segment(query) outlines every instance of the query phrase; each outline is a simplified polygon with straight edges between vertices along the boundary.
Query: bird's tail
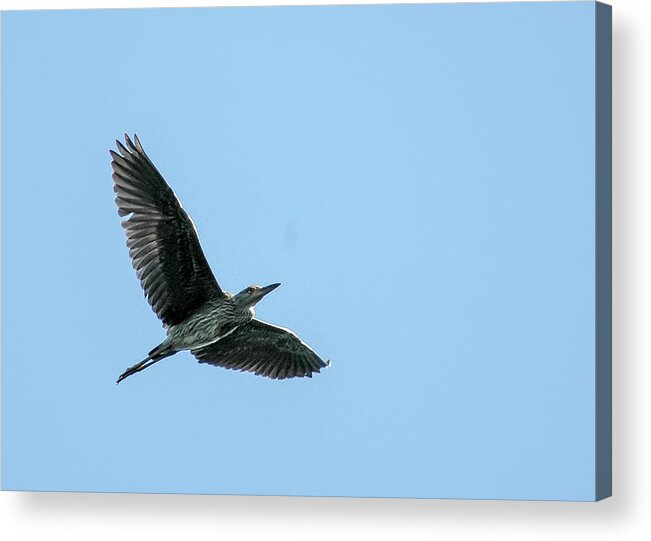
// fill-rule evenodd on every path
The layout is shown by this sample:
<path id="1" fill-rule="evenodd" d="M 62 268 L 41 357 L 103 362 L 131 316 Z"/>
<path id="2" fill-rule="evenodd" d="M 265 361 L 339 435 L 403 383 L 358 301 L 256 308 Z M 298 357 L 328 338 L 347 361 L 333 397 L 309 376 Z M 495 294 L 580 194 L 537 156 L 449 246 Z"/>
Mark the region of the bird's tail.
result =
<path id="1" fill-rule="evenodd" d="M 164 342 L 150 351 L 148 355 L 145 359 L 129 368 L 119 376 L 116 384 L 118 384 L 126 378 L 151 366 L 157 362 L 176 353 L 176 351 L 167 349 L 167 345 Z"/>

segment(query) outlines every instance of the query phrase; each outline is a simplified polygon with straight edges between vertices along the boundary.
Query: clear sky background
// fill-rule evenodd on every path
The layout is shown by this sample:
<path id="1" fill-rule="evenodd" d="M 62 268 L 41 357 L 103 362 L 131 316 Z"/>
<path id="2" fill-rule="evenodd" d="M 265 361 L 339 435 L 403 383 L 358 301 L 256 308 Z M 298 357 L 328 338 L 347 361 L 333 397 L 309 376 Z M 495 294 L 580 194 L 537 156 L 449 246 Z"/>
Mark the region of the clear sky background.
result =
<path id="1" fill-rule="evenodd" d="M 594 488 L 594 3 L 573 3 L 157 10 L 3 13 L 2 18 L 2 467 L 4 489 L 372 496 L 592 499 Z M 115 386 L 115 378 L 165 337 L 143 295 L 131 266 L 113 199 L 108 150 L 125 131 L 135 132 L 192 217 L 213 270 L 224 289 L 238 291 L 251 283 L 283 283 L 257 307 L 259 318 L 292 328 L 333 365 L 311 380 L 274 381 L 203 365 L 184 352 Z"/>

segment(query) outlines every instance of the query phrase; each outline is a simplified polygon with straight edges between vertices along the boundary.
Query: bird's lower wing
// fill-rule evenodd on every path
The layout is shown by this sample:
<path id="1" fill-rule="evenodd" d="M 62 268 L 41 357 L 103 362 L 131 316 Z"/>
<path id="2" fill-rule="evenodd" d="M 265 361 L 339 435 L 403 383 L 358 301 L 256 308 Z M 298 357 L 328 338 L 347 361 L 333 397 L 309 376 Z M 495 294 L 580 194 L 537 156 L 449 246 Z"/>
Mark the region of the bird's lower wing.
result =
<path id="1" fill-rule="evenodd" d="M 254 319 L 250 322 L 237 328 L 233 333 L 208 346 L 190 351 L 200 362 L 235 370 L 246 371 L 262 376 L 274 379 L 284 379 L 298 377 L 311 377 L 314 372 L 318 372 L 330 364 L 325 362 L 306 344 L 299 339 L 292 331 Z"/>

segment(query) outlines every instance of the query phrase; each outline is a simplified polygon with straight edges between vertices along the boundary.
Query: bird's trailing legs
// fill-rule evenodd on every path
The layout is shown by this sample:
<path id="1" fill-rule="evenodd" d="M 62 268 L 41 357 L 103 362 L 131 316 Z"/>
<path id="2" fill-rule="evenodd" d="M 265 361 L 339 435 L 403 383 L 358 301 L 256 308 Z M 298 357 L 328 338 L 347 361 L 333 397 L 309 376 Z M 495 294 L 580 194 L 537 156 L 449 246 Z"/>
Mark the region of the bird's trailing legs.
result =
<path id="1" fill-rule="evenodd" d="M 147 358 L 129 368 L 123 373 L 119 377 L 116 383 L 117 385 L 126 378 L 149 367 L 165 357 L 161 357 L 153 359 L 149 356 Z"/>
<path id="2" fill-rule="evenodd" d="M 166 340 L 151 350 L 148 354 L 147 358 L 127 369 L 124 373 L 120 375 L 116 383 L 117 385 L 126 378 L 151 366 L 157 362 L 178 352 L 178 350 L 172 346 L 170 346 L 169 339 Z"/>

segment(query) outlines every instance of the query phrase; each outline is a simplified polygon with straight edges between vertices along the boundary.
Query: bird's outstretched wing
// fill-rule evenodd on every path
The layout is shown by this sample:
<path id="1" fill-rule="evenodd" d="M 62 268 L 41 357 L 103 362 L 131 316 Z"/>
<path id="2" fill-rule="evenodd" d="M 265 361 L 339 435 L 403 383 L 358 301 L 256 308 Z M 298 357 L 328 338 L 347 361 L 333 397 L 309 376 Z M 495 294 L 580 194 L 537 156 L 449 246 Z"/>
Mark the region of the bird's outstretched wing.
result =
<path id="1" fill-rule="evenodd" d="M 133 265 L 148 300 L 154 311 L 166 327 L 179 323 L 210 298 L 224 295 L 215 278 L 203 254 L 194 225 L 174 193 L 146 154 L 138 138 L 134 136 L 135 143 L 125 134 L 126 148 L 120 141 L 116 141 L 119 154 L 111 149 L 114 188 L 119 215 L 129 217 L 121 223 L 126 231 L 128 246 Z"/>
<path id="2" fill-rule="evenodd" d="M 325 362 L 307 345 L 298 338 L 292 331 L 255 319 L 239 327 L 231 334 L 210 345 L 190 351 L 202 363 L 206 363 L 231 369 L 249 372 L 274 379 L 283 379 L 297 377 L 312 377 L 312 373 L 317 372 L 330 364 Z"/>

